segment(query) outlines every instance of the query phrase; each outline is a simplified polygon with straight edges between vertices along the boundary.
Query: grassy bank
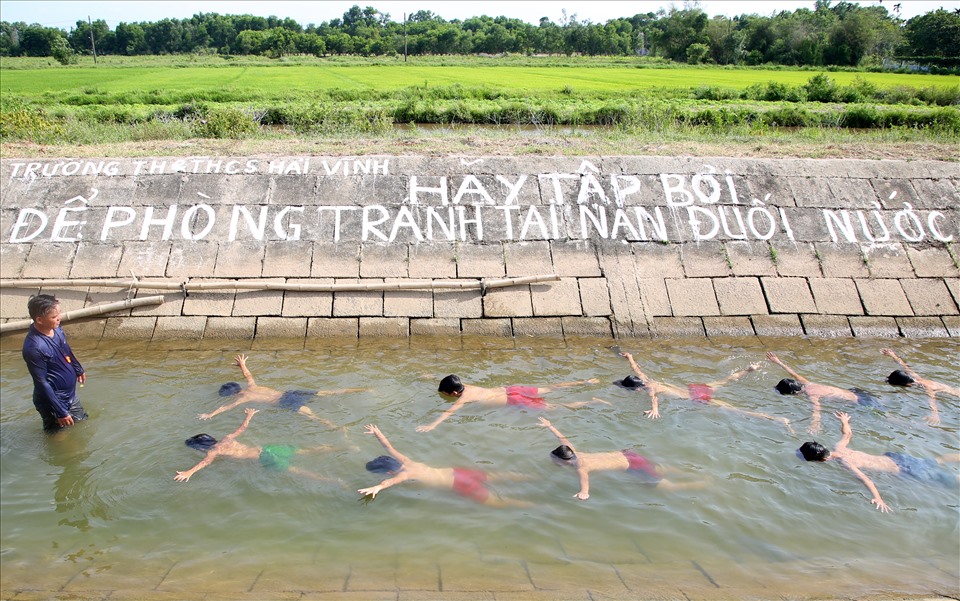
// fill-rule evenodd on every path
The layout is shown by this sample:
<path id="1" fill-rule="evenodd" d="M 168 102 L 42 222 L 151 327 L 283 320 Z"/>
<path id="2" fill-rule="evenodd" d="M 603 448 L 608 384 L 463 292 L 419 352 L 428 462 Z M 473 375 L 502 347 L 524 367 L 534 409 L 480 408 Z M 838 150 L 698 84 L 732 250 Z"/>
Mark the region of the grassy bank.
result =
<path id="1" fill-rule="evenodd" d="M 456 135 L 450 126 L 472 126 L 470 137 L 514 140 L 505 145 L 521 149 L 540 135 L 559 136 L 586 151 L 596 143 L 636 151 L 638 146 L 667 142 L 705 144 L 768 140 L 794 140 L 798 144 L 925 144 L 948 149 L 935 154 L 955 155 L 960 136 L 960 88 L 953 77 L 918 74 L 678 67 L 639 59 L 571 59 L 564 57 L 527 58 L 439 57 L 404 64 L 400 58 L 372 61 L 300 58 L 266 64 L 264 59 L 209 57 L 108 57 L 98 62 L 63 68 L 42 65 L 38 59 L 4 59 L 0 69 L 0 130 L 6 155 L 32 145 L 79 146 L 208 140 L 238 140 L 270 146 L 339 140 L 361 136 L 403 144 L 417 139 L 434 146 L 445 137 L 422 126 L 441 123 L 447 137 Z"/>

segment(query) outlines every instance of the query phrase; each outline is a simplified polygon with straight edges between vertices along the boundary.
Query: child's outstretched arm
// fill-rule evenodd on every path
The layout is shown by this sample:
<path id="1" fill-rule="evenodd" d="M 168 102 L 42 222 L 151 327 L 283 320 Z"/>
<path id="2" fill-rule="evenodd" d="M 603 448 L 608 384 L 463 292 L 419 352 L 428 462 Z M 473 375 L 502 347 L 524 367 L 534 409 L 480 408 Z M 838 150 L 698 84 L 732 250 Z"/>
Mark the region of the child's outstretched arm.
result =
<path id="1" fill-rule="evenodd" d="M 389 488 L 406 480 L 410 477 L 407 473 L 401 472 L 395 476 L 384 480 L 375 486 L 359 489 L 358 488 L 358 493 L 363 496 L 370 496 L 373 500 L 379 492 L 385 489 Z"/>
<path id="2" fill-rule="evenodd" d="M 892 349 L 888 348 L 881 348 L 880 353 L 891 358 L 892 359 L 897 362 L 906 373 L 915 379 L 919 377 Z"/>
<path id="3" fill-rule="evenodd" d="M 185 471 L 177 471 L 174 480 L 180 482 L 187 482 L 193 474 L 211 464 L 217 455 L 218 453 L 211 451 L 205 456 L 206 457 L 193 467 Z"/>
<path id="4" fill-rule="evenodd" d="M 878 490 L 872 480 L 863 472 L 859 469 L 844 462 L 843 461 L 844 466 L 848 469 L 865 485 L 872 495 L 871 504 L 876 506 L 878 510 L 885 513 L 891 511 L 890 507 L 883 501 Z"/>
<path id="5" fill-rule="evenodd" d="M 249 400 L 241 397 L 232 403 L 225 405 L 221 406 L 212 412 L 206 413 L 198 414 L 198 418 L 202 420 L 208 420 L 217 415 L 247 402 Z"/>
<path id="6" fill-rule="evenodd" d="M 839 451 L 845 449 L 852 440 L 852 430 L 849 423 L 849 415 L 844 412 L 837 411 L 834 415 L 840 420 L 842 437 L 835 447 L 835 451 Z"/>
<path id="7" fill-rule="evenodd" d="M 561 444 L 568 446 L 575 454 L 576 450 L 570 441 L 554 427 L 550 421 L 543 417 L 539 417 L 539 421 L 541 426 L 546 428 L 550 431 L 557 437 Z"/>
<path id="8" fill-rule="evenodd" d="M 776 354 L 771 351 L 766 353 L 766 356 L 768 360 L 784 369 L 787 373 L 799 382 L 803 384 L 809 383 L 809 381 L 781 361 Z"/>
<path id="9" fill-rule="evenodd" d="M 380 430 L 375 424 L 368 424 L 364 426 L 364 433 L 374 435 L 385 449 L 396 459 L 402 463 L 406 463 L 410 462 L 410 459 L 395 449 L 384 434 Z"/>
<path id="10" fill-rule="evenodd" d="M 415 427 L 417 432 L 427 432 L 431 431 L 461 408 L 467 401 L 466 399 L 460 398 L 450 407 L 443 412 L 439 417 L 429 424 Z"/>
<path id="11" fill-rule="evenodd" d="M 239 366 L 249 386 L 252 386 L 256 384 L 254 378 L 249 370 L 246 365 L 247 355 L 240 354 L 236 356 L 234 364 L 235 365 Z"/>
<path id="12" fill-rule="evenodd" d="M 245 408 L 245 418 L 242 424 L 232 433 L 226 436 L 223 440 L 234 439 L 245 431 L 249 425 L 254 415 L 260 411 L 258 409 L 250 408 Z"/>
<path id="13" fill-rule="evenodd" d="M 627 359 L 632 369 L 635 373 L 641 380 L 646 381 L 651 380 L 641 369 L 634 359 L 632 354 L 628 352 L 621 352 L 620 355 Z"/>
<path id="14" fill-rule="evenodd" d="M 645 416 L 651 419 L 658 419 L 660 416 L 658 408 L 658 397 L 655 391 L 651 390 L 649 393 L 651 400 L 651 409 L 644 412 Z"/>
<path id="15" fill-rule="evenodd" d="M 574 495 L 574 497 L 581 500 L 585 500 L 589 499 L 589 471 L 579 466 L 577 470 L 580 484 L 580 491 Z"/>
<path id="16" fill-rule="evenodd" d="M 928 387 L 926 389 L 928 398 L 928 402 L 931 413 L 928 417 L 925 418 L 930 425 L 939 425 L 941 422 L 939 415 L 939 410 L 936 397 L 936 391 Z"/>

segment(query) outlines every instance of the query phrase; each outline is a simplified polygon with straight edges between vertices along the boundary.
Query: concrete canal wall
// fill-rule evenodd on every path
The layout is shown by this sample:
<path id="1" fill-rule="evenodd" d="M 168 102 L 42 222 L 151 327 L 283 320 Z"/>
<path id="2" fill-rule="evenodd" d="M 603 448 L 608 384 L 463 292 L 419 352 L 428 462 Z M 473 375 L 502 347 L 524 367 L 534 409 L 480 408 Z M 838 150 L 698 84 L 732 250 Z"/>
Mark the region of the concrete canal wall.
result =
<path id="1" fill-rule="evenodd" d="M 756 160 L 721 158 L 602 157 L 546 158 L 377 156 L 373 157 L 292 156 L 111 159 L 7 159 L 0 166 L 0 318 L 6 326 L 26 318 L 26 298 L 40 291 L 60 296 L 64 311 L 161 293 L 164 303 L 64 323 L 74 337 L 160 340 L 455 335 L 611 337 L 757 335 L 960 337 L 960 167 L 959 163 L 844 160 Z M 229 288 L 253 283 L 327 286 L 319 291 Z M 553 280 L 493 288 L 494 280 L 553 275 Z M 131 287 L 132 282 L 172 284 L 168 290 Z M 120 280 L 107 288 L 90 281 Z M 442 288 L 459 282 L 476 288 Z M 226 288 L 193 289 L 202 283 Z"/>

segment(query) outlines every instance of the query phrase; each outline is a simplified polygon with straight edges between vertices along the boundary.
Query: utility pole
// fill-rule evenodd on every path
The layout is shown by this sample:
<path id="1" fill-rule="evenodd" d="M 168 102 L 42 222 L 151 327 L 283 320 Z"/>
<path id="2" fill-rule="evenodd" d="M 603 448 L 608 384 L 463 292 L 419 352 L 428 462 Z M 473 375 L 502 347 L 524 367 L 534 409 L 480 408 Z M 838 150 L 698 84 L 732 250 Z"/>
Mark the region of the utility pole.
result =
<path id="1" fill-rule="evenodd" d="M 88 23 L 90 27 L 90 36 L 94 62 L 96 65 L 97 61 L 96 48 L 95 49 L 94 35 L 92 26 L 92 22 L 90 17 L 88 14 Z"/>
<path id="2" fill-rule="evenodd" d="M 405 12 L 404 15 L 404 62 L 407 62 L 407 17 Z"/>

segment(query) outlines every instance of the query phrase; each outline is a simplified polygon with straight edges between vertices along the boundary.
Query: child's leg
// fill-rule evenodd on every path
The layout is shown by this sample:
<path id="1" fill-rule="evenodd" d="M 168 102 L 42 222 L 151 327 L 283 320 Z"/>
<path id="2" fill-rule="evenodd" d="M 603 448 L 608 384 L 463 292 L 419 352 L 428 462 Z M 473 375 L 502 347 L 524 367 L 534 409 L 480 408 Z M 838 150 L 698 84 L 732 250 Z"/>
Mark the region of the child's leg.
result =
<path id="1" fill-rule="evenodd" d="M 779 422 L 785 426 L 789 433 L 793 434 L 794 432 L 789 420 L 786 418 L 780 417 L 776 417 L 760 412 L 752 411 L 736 407 L 725 402 L 714 399 L 710 401 L 711 403 L 728 410 L 734 411 L 758 418 Z"/>
<path id="2" fill-rule="evenodd" d="M 738 380 L 748 373 L 758 370 L 761 366 L 758 364 L 751 364 L 748 368 L 741 370 L 735 372 L 722 380 L 706 384 L 712 388 L 718 388 L 730 383 Z"/>
<path id="3" fill-rule="evenodd" d="M 949 462 L 960 462 L 960 453 L 956 453 L 954 454 L 945 454 L 941 455 L 936 458 L 937 462 L 941 464 Z"/>
<path id="4" fill-rule="evenodd" d="M 343 486 L 343 482 L 338 479 L 326 477 L 297 467 L 290 466 L 287 471 L 296 475 L 314 480 L 320 482 L 336 483 Z"/>
<path id="5" fill-rule="evenodd" d="M 533 506 L 533 503 L 519 500 L 501 497 L 495 494 L 491 494 L 484 502 L 485 505 L 496 507 L 519 507 L 521 508 Z"/>
<path id="6" fill-rule="evenodd" d="M 551 385 L 546 387 L 541 387 L 537 388 L 537 393 L 540 395 L 548 393 L 557 388 L 562 388 L 576 386 L 586 384 L 594 384 L 599 382 L 599 379 L 595 378 L 590 378 L 590 379 L 560 383 Z"/>
<path id="7" fill-rule="evenodd" d="M 612 405 L 612 403 L 602 399 L 595 397 L 593 397 L 591 401 L 585 401 L 559 404 L 559 405 L 567 408 L 572 409 L 594 404 L 599 404 Z M 548 408 L 552 406 L 549 404 Z"/>
<path id="8" fill-rule="evenodd" d="M 322 390 L 316 392 L 316 396 L 322 397 L 323 396 L 328 396 L 341 394 L 363 392 L 369 391 L 372 389 L 364 388 L 345 388 L 347 389 L 332 390 L 326 391 Z"/>
<path id="9" fill-rule="evenodd" d="M 297 455 L 303 454 L 322 453 L 340 450 L 342 450 L 342 447 L 337 447 L 333 445 L 327 445 L 322 445 L 306 448 L 302 448 L 297 450 Z"/>
<path id="10" fill-rule="evenodd" d="M 698 490 L 706 488 L 708 483 L 706 481 L 676 482 L 664 479 L 658 483 L 657 487 L 669 491 L 692 490 Z"/>
<path id="11" fill-rule="evenodd" d="M 330 421 L 315 414 L 310 408 L 306 406 L 302 406 L 297 412 L 309 418 L 317 421 L 329 427 L 335 429 L 340 427 Z"/>

